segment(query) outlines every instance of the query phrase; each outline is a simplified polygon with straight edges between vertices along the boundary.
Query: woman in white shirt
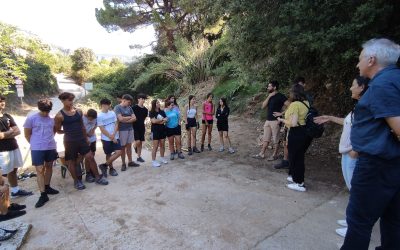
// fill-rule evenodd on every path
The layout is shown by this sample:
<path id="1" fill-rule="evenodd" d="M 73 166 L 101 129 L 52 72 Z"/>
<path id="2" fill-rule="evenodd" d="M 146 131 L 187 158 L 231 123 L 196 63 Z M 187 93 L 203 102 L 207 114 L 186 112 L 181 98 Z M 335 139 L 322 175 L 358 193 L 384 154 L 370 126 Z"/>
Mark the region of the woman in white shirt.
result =
<path id="1" fill-rule="evenodd" d="M 325 115 L 317 117 L 313 120 L 317 123 L 320 124 L 328 122 L 332 122 L 343 126 L 343 130 L 341 136 L 339 144 L 339 151 L 342 155 L 341 166 L 342 164 L 342 171 L 346 185 L 350 191 L 351 187 L 351 181 L 353 174 L 358 155 L 354 150 L 353 152 L 350 139 L 351 129 L 354 114 L 352 110 L 345 118 L 338 117 Z M 353 80 L 352 85 L 350 89 L 351 93 L 351 98 L 357 101 L 361 98 L 363 94 L 367 91 L 369 79 L 359 76 Z M 335 230 L 340 236 L 345 237 L 347 230 L 347 224 L 345 220 L 338 220 L 338 224 L 345 227 Z"/>

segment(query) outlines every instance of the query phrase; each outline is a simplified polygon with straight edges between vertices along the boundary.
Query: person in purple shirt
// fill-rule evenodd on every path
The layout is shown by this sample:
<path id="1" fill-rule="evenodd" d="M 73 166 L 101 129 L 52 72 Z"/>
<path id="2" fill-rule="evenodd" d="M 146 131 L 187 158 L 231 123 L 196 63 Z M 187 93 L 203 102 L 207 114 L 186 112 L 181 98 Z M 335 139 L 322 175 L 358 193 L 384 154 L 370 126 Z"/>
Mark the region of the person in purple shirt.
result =
<path id="1" fill-rule="evenodd" d="M 27 118 L 24 124 L 24 134 L 26 139 L 30 144 L 32 161 L 32 165 L 35 166 L 37 173 L 37 181 L 39 189 L 41 193 L 39 199 L 35 205 L 36 208 L 43 206 L 49 199 L 47 195 L 57 194 L 60 192 L 50 187 L 50 183 L 52 175 L 52 169 L 53 163 L 57 158 L 56 143 L 54 137 L 55 132 L 54 127 L 54 119 L 48 116 L 52 108 L 52 102 L 48 99 L 40 99 L 37 104 L 39 112 L 32 115 Z"/>

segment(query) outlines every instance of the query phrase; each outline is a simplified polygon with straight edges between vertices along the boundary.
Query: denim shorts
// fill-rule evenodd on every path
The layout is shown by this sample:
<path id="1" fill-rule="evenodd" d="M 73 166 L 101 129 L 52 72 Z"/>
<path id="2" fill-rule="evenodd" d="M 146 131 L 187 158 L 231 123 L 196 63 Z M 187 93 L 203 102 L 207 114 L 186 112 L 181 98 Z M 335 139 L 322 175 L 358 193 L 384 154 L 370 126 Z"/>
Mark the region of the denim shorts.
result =
<path id="1" fill-rule="evenodd" d="M 52 149 L 54 150 L 33 150 L 31 151 L 32 163 L 33 166 L 43 166 L 45 162 L 51 162 L 57 159 L 58 155 L 56 149 Z"/>

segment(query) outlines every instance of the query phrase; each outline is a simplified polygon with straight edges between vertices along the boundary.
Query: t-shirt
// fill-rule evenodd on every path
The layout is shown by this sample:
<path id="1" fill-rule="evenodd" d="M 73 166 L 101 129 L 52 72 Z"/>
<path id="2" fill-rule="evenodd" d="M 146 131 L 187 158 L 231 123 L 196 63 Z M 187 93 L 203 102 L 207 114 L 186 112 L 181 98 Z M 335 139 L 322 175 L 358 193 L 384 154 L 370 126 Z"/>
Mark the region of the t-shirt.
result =
<path id="1" fill-rule="evenodd" d="M 384 118 L 400 116 L 400 69 L 395 65 L 390 65 L 380 71 L 371 79 L 368 89 L 358 102 L 354 111 L 354 119 L 351 132 L 351 141 L 354 151 L 371 155 L 390 160 L 397 158 L 399 161 L 400 153 L 400 142 L 392 132 Z"/>
<path id="2" fill-rule="evenodd" d="M 104 126 L 104 127 L 109 134 L 113 134 L 114 132 L 117 121 L 117 117 L 114 111 L 108 111 L 107 113 L 101 112 L 99 114 L 97 118 L 97 125 L 100 126 Z M 111 139 L 103 134 L 102 132 L 101 135 L 101 139 L 107 141 L 111 141 Z M 115 135 L 115 139 L 119 139 L 119 133 L 116 133 Z"/>
<path id="3" fill-rule="evenodd" d="M 85 127 L 86 133 L 87 133 L 95 127 L 96 127 L 97 123 L 97 119 L 93 119 L 91 122 L 86 116 L 83 116 L 83 122 Z M 93 135 L 89 137 L 88 138 L 88 139 L 90 143 L 95 142 L 97 138 L 95 133 L 93 133 Z"/>
<path id="4" fill-rule="evenodd" d="M 115 106 L 114 110 L 117 116 L 120 114 L 124 117 L 129 117 L 134 113 L 131 107 L 129 106 L 127 106 L 125 107 L 120 104 Z M 128 131 L 133 129 L 131 123 L 127 123 L 121 122 L 119 124 L 119 131 Z"/>
<path id="5" fill-rule="evenodd" d="M 291 121 L 293 115 L 296 114 L 297 114 L 298 118 L 298 124 L 295 126 L 288 126 L 286 123 L 286 126 L 291 127 L 295 127 L 299 125 L 303 126 L 306 122 L 305 121 L 306 116 L 308 112 L 308 107 L 307 109 L 306 105 L 308 106 L 309 105 L 308 101 L 303 101 L 305 104 L 299 101 L 295 101 L 290 104 L 288 108 L 285 112 L 285 119 Z"/>
<path id="6" fill-rule="evenodd" d="M 157 111 L 151 112 L 150 110 L 149 114 L 149 118 L 152 119 L 154 118 L 158 120 L 162 120 L 162 119 L 167 117 L 164 111 L 162 110 L 161 109 L 158 113 Z M 156 124 L 152 123 L 151 126 L 151 131 L 154 132 L 158 132 L 163 130 L 164 128 L 165 130 L 165 125 L 163 124 Z"/>
<path id="7" fill-rule="evenodd" d="M 351 112 L 345 117 L 343 125 L 343 129 L 340 140 L 339 145 L 339 153 L 344 154 L 350 152 L 352 149 L 350 138 L 351 129 L 352 125 L 352 117 L 353 112 Z"/>
<path id="8" fill-rule="evenodd" d="M 134 105 L 133 108 L 132 108 L 137 120 L 133 123 L 133 127 L 134 129 L 143 130 L 145 127 L 144 123 L 146 118 L 148 115 L 148 109 L 145 107 L 141 107 L 138 105 Z"/>
<path id="9" fill-rule="evenodd" d="M 9 131 L 11 127 L 17 126 L 14 120 L 11 115 L 7 114 L 3 114 L 2 118 L 1 116 L 0 119 L 0 130 L 1 132 L 5 132 Z M 0 152 L 11 151 L 12 151 L 18 148 L 18 146 L 17 142 L 15 138 L 10 138 L 6 139 L 1 139 L 0 142 Z"/>
<path id="10" fill-rule="evenodd" d="M 56 143 L 54 137 L 54 119 L 48 116 L 41 116 L 40 113 L 35 113 L 27 118 L 23 126 L 25 128 L 31 129 L 32 131 L 30 142 L 30 146 L 31 150 L 52 150 L 57 148 Z"/>
<path id="11" fill-rule="evenodd" d="M 280 93 L 276 93 L 274 96 L 270 97 L 270 98 L 267 105 L 267 120 L 269 121 L 273 121 L 277 120 L 277 117 L 274 117 L 273 114 L 275 112 L 281 112 L 284 104 L 287 99 L 286 96 Z"/>
<path id="12" fill-rule="evenodd" d="M 168 119 L 167 124 L 166 122 L 166 127 L 171 128 L 176 128 L 179 124 L 179 113 L 178 113 L 174 110 L 165 110 L 165 113 Z"/>

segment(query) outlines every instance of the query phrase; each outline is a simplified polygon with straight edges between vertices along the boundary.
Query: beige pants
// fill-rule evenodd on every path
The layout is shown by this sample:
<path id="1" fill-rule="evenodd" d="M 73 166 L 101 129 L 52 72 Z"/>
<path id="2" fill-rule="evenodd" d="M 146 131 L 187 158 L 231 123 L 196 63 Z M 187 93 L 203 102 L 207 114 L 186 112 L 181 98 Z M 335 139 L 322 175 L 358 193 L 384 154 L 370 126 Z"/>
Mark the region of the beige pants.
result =
<path id="1" fill-rule="evenodd" d="M 272 138 L 272 142 L 273 144 L 277 144 L 279 141 L 279 137 L 278 137 L 280 129 L 279 125 L 279 121 L 269 121 L 267 120 L 264 125 L 264 130 L 263 141 L 266 142 L 271 142 L 271 138 Z"/>

